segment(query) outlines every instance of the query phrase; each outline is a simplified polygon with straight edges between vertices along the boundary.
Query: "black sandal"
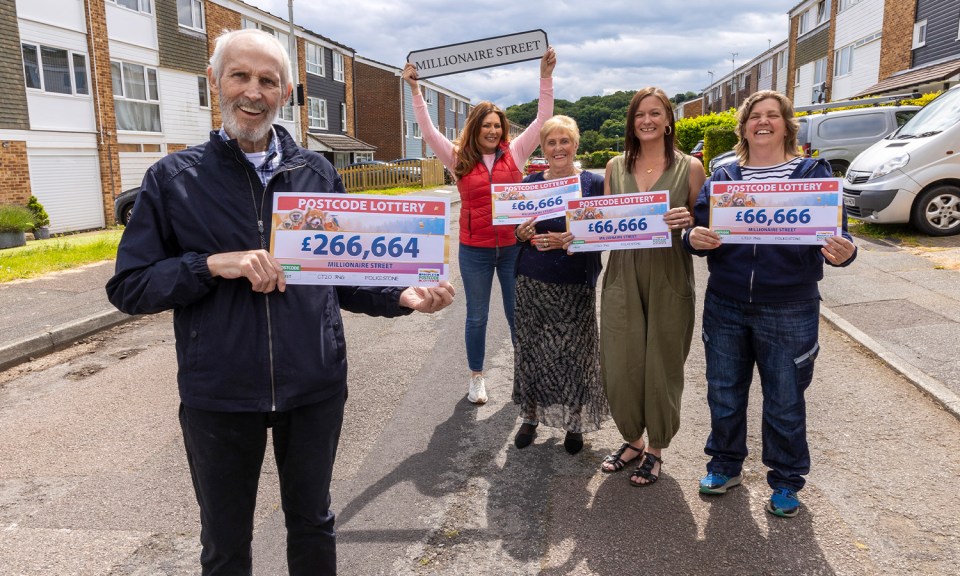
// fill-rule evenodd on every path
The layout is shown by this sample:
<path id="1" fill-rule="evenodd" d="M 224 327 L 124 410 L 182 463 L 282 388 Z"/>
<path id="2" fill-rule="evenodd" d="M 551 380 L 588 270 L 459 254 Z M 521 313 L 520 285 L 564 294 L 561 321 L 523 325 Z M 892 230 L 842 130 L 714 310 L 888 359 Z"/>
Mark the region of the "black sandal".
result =
<path id="1" fill-rule="evenodd" d="M 613 473 L 618 472 L 625 468 L 628 464 L 638 459 L 644 453 L 645 445 L 638 448 L 628 443 L 623 443 L 617 451 L 605 457 L 603 463 L 609 464 L 613 467 L 611 469 L 601 465 L 601 471 L 605 473 Z M 628 460 L 624 460 L 622 457 L 627 448 L 636 451 L 636 455 Z"/>
<path id="2" fill-rule="evenodd" d="M 656 483 L 659 478 L 659 474 L 653 474 L 652 469 L 659 462 L 661 466 L 661 472 L 663 462 L 662 458 L 647 452 L 643 454 L 643 459 L 641 463 L 633 472 L 630 479 L 630 485 L 637 487 L 643 487 L 650 486 Z M 642 483 L 634 481 L 633 477 L 643 478 L 646 482 Z"/>

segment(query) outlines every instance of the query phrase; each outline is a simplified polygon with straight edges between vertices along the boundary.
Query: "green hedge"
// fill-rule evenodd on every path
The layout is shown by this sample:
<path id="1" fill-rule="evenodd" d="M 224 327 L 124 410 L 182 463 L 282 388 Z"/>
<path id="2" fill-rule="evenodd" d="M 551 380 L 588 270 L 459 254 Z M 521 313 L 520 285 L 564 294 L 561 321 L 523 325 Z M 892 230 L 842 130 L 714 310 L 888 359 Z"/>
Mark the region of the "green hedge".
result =
<path id="1" fill-rule="evenodd" d="M 710 160 L 714 157 L 730 150 L 736 145 L 738 140 L 733 126 L 713 126 L 706 129 L 704 136 L 703 161 L 705 169 L 708 165 Z"/>
<path id="2" fill-rule="evenodd" d="M 609 150 L 598 150 L 581 156 L 582 168 L 605 168 L 608 161 L 612 158 L 620 154 L 620 152 Z"/>
<path id="3" fill-rule="evenodd" d="M 682 118 L 676 122 L 676 132 L 677 130 L 676 143 L 677 147 L 688 154 L 699 140 L 705 140 L 704 136 L 706 129 L 712 126 L 724 126 L 735 127 L 736 121 L 733 109 L 725 112 L 708 114 L 690 118 Z"/>
<path id="4" fill-rule="evenodd" d="M 817 114 L 828 113 L 837 111 L 878 106 L 909 105 L 924 106 L 939 95 L 941 92 L 937 92 L 922 94 L 919 98 L 911 98 L 877 104 L 853 105 L 849 106 L 833 108 L 826 110 L 818 110 L 797 112 L 795 116 L 799 117 L 812 114 Z M 869 98 L 872 96 L 867 96 L 864 98 Z"/>

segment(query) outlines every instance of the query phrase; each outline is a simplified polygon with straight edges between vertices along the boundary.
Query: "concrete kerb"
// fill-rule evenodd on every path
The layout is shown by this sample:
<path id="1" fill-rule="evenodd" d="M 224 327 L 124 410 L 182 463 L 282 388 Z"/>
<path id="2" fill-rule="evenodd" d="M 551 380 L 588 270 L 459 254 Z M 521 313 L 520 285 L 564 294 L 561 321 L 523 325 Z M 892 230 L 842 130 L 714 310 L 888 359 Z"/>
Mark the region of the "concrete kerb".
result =
<path id="1" fill-rule="evenodd" d="M 48 331 L 7 344 L 0 347 L 0 371 L 35 358 L 65 348 L 76 341 L 100 331 L 110 328 L 136 318 L 116 310 L 106 310 L 87 317 L 57 326 Z"/>
<path id="2" fill-rule="evenodd" d="M 952 391 L 935 379 L 930 377 L 889 350 L 865 333 L 860 330 L 825 306 L 821 305 L 821 316 L 831 324 L 870 351 L 882 361 L 913 384 L 922 392 L 929 396 L 955 417 L 960 419 L 960 398 Z"/>

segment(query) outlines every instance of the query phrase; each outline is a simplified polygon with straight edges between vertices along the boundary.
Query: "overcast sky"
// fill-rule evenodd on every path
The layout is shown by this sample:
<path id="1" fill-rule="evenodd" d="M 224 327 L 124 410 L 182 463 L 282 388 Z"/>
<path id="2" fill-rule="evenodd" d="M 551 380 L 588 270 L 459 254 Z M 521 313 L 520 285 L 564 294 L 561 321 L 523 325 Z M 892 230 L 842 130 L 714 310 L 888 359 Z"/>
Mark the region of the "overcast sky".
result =
<path id="1" fill-rule="evenodd" d="M 574 101 L 583 96 L 608 94 L 620 90 L 633 90 L 652 85 L 661 87 L 671 96 L 689 91 L 699 92 L 710 83 L 709 69 L 719 79 L 732 71 L 731 51 L 736 53 L 737 67 L 788 37 L 788 11 L 802 0 L 656 0 L 500 1 L 477 0 L 462 2 L 446 0 L 294 0 L 295 23 L 355 50 L 361 56 L 401 68 L 410 51 L 542 28 L 559 56 L 554 81 L 556 97 Z M 528 62 L 434 78 L 434 82 L 474 101 L 490 100 L 503 107 L 530 101 L 537 97 L 538 62 Z M 288 0 L 244 0 L 285 20 L 288 13 Z"/>

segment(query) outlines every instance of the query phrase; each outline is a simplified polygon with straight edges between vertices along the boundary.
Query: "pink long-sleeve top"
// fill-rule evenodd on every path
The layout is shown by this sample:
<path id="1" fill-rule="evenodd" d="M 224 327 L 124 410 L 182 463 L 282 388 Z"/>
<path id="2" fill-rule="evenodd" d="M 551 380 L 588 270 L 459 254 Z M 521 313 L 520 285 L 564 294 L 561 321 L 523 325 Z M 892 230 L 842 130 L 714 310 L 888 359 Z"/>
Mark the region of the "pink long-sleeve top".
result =
<path id="1" fill-rule="evenodd" d="M 552 78 L 540 78 L 540 87 L 537 117 L 519 136 L 511 140 L 509 146 L 511 155 L 518 166 L 522 168 L 529 156 L 539 144 L 539 134 L 542 124 L 553 115 L 554 97 Z M 424 138 L 442 164 L 453 172 L 455 167 L 454 145 L 437 129 L 429 115 L 426 104 L 421 93 L 416 93 L 413 98 L 415 116 Z M 482 158 L 488 169 L 492 169 L 495 154 L 485 154 Z"/>

